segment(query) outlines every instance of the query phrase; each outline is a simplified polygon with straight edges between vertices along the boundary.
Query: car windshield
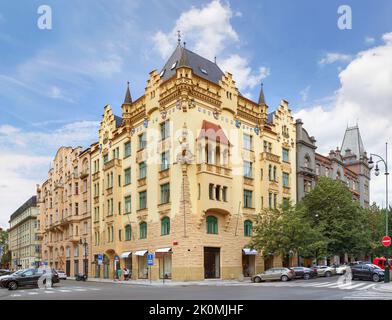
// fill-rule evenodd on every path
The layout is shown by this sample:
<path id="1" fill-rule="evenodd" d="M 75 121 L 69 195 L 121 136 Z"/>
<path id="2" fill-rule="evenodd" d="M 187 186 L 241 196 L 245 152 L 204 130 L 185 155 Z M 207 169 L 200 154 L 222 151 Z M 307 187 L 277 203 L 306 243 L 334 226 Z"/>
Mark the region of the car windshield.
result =
<path id="1" fill-rule="evenodd" d="M 382 269 L 380 267 L 374 264 L 366 264 L 369 266 L 375 269 Z"/>

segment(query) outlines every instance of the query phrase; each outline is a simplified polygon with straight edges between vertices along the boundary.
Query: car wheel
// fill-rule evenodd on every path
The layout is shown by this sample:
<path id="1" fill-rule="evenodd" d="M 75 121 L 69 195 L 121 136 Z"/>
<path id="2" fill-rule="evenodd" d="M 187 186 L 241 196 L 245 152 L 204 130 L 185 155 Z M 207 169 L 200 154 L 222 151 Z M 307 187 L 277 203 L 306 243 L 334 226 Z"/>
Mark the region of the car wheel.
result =
<path id="1" fill-rule="evenodd" d="M 261 278 L 259 277 L 255 277 L 254 280 L 255 283 L 260 283 L 261 282 Z"/>
<path id="2" fill-rule="evenodd" d="M 15 290 L 19 287 L 18 286 L 17 282 L 13 281 L 11 281 L 8 285 L 8 289 L 11 290 Z"/>
<path id="3" fill-rule="evenodd" d="M 379 282 L 380 280 L 380 278 L 378 274 L 373 274 L 372 279 L 374 282 Z"/>
<path id="4" fill-rule="evenodd" d="M 328 271 L 325 273 L 325 277 L 331 277 L 331 275 L 332 275 L 330 271 Z"/>
<path id="5" fill-rule="evenodd" d="M 285 275 L 284 275 L 280 278 L 282 279 L 280 280 L 285 282 L 289 280 L 289 278 Z"/>
<path id="6" fill-rule="evenodd" d="M 310 279 L 310 275 L 308 274 L 304 274 L 304 277 L 303 277 L 305 280 L 309 280 Z"/>

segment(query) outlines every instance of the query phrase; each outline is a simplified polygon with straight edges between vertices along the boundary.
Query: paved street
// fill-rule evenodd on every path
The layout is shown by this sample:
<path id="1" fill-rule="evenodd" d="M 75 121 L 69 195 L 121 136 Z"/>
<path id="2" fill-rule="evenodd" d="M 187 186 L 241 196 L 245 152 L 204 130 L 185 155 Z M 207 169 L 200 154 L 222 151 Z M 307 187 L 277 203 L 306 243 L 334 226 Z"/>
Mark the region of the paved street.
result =
<path id="1" fill-rule="evenodd" d="M 223 285 L 183 285 L 179 286 L 169 285 L 156 285 L 152 286 L 114 283 L 87 281 L 89 282 L 77 282 L 73 280 L 62 281 L 51 289 L 23 288 L 13 291 L 0 289 L 0 300 L 28 299 L 32 300 L 36 299 L 53 300 L 82 299 L 147 300 L 151 299 L 156 300 L 210 300 L 273 299 L 281 300 L 292 299 L 335 300 L 384 299 L 392 300 L 392 292 L 383 292 L 379 290 L 377 284 L 367 281 L 355 281 L 345 284 L 339 282 L 339 276 L 329 278 L 319 278 L 306 281 L 298 280 L 287 282 L 270 282 L 255 284 L 249 282 Z"/>

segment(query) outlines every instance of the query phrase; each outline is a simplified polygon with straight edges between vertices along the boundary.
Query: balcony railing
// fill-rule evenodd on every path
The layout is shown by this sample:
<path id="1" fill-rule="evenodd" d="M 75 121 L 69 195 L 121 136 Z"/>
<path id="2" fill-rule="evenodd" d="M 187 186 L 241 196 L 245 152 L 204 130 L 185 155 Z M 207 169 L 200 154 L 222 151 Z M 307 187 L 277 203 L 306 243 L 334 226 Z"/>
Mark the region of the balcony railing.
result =
<path id="1" fill-rule="evenodd" d="M 83 179 L 89 175 L 89 171 L 90 170 L 86 169 L 81 172 L 80 173 L 79 177 L 81 178 L 79 179 Z"/>
<path id="2" fill-rule="evenodd" d="M 261 160 L 267 160 L 273 162 L 280 163 L 280 156 L 273 154 L 269 152 L 262 152 L 261 155 Z"/>
<path id="3" fill-rule="evenodd" d="M 104 164 L 104 171 L 108 170 L 116 166 L 121 166 L 121 161 L 122 160 L 114 158 L 116 159 L 113 159 L 109 161 Z"/>
<path id="4" fill-rule="evenodd" d="M 227 167 L 220 166 L 213 164 L 203 163 L 197 165 L 197 171 L 198 173 L 205 172 L 219 175 L 229 177 L 233 176 L 232 175 L 232 169 Z"/>

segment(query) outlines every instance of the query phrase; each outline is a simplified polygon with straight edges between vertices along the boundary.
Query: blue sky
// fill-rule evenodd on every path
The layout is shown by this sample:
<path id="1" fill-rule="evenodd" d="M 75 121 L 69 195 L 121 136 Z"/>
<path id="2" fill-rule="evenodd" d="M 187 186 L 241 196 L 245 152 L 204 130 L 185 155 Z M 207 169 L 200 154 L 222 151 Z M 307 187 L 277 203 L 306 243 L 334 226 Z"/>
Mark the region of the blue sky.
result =
<path id="1" fill-rule="evenodd" d="M 133 99 L 142 95 L 150 71 L 161 68 L 170 49 L 176 45 L 176 29 L 181 26 L 188 49 L 199 49 L 211 59 L 216 55 L 218 64 L 229 70 L 238 81 L 241 92 L 257 100 L 260 81 L 264 83 L 267 102 L 273 111 L 283 97 L 288 100 L 294 112 L 306 118 L 323 151 L 334 145 L 339 145 L 345 129 L 344 123 L 336 127 L 336 135 L 329 135 L 310 123 L 316 113 L 335 120 L 330 113 L 338 107 L 348 108 L 343 121 L 366 123 L 365 111 L 355 114 L 349 112 L 359 103 L 349 99 L 346 79 L 362 73 L 354 71 L 358 64 L 365 63 L 359 53 L 389 47 L 389 40 L 382 36 L 392 31 L 392 2 L 387 0 L 371 1 L 298 1 L 278 0 L 243 1 L 189 1 L 181 0 L 149 1 L 130 0 L 98 1 L 29 1 L 23 2 L 2 0 L 0 6 L 0 163 L 8 163 L 7 170 L 0 171 L 0 189 L 21 190 L 17 195 L 7 194 L 7 205 L 0 203 L 0 225 L 5 225 L 7 218 L 35 188 L 35 183 L 41 183 L 59 143 L 89 145 L 97 137 L 96 127 L 106 104 L 111 104 L 115 112 L 119 114 L 126 87 L 126 82 L 130 80 Z M 41 30 L 37 27 L 38 7 L 44 3 L 52 8 L 52 30 Z M 353 19 L 351 30 L 341 30 L 337 27 L 338 7 L 343 4 L 350 5 Z M 373 145 L 377 130 L 370 138 L 363 137 L 366 143 Z M 336 92 L 347 93 L 344 97 Z"/>

